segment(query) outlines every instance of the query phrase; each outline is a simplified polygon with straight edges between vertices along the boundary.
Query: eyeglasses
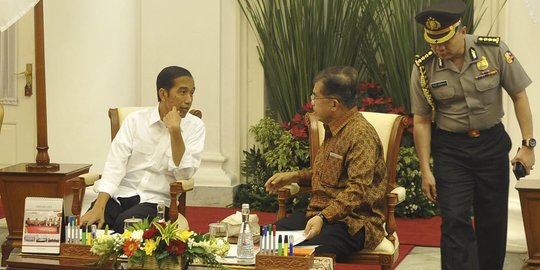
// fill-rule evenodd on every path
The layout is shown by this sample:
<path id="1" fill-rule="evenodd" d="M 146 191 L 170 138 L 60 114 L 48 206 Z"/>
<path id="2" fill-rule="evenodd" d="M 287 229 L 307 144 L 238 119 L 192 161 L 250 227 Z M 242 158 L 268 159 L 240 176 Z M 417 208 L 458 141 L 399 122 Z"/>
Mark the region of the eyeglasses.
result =
<path id="1" fill-rule="evenodd" d="M 316 97 L 315 94 L 311 94 L 310 99 L 311 97 L 311 101 L 313 101 L 319 99 L 334 99 L 339 102 L 340 102 L 340 99 L 339 99 L 335 97 Z"/>

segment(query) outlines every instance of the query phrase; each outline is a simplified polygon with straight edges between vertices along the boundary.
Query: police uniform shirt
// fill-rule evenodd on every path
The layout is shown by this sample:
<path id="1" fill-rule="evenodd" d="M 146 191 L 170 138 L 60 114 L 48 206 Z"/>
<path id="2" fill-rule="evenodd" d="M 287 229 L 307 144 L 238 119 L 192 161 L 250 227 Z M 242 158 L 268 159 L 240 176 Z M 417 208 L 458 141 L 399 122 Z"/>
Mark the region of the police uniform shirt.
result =
<path id="1" fill-rule="evenodd" d="M 478 41 L 478 36 L 472 35 L 465 35 L 465 56 L 463 66 L 461 71 L 449 60 L 440 59 L 435 55 L 424 62 L 427 78 L 427 86 L 433 98 L 436 111 L 436 123 L 439 128 L 453 132 L 466 132 L 473 129 L 483 130 L 498 124 L 504 113 L 502 105 L 502 95 L 501 86 L 505 89 L 509 95 L 513 95 L 524 89 L 532 82 L 518 61 L 510 51 L 504 42 L 493 42 L 489 44 L 482 44 Z M 431 113 L 431 109 L 422 90 L 418 68 L 414 65 L 411 77 L 411 87 L 412 113 L 419 115 L 427 115 Z"/>

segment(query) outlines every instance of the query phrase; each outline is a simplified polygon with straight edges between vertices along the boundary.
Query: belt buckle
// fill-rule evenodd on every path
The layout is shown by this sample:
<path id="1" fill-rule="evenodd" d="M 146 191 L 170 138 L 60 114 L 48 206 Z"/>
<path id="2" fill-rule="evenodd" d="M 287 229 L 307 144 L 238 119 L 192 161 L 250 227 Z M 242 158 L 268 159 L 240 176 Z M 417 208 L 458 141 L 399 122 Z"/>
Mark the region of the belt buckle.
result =
<path id="1" fill-rule="evenodd" d="M 468 136 L 474 138 L 480 137 L 480 131 L 475 129 L 476 130 L 469 130 L 467 133 Z"/>

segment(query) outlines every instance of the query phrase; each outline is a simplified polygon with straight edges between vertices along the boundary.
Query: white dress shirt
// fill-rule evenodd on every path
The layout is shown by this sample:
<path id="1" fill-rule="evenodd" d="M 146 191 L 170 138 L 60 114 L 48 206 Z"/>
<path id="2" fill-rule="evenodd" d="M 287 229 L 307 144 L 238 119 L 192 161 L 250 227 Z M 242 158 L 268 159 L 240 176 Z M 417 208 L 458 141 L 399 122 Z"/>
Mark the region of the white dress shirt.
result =
<path id="1" fill-rule="evenodd" d="M 112 198 L 140 196 L 140 202 L 158 203 L 162 199 L 166 205 L 170 205 L 170 189 L 169 184 L 179 179 L 190 179 L 200 166 L 205 137 L 205 126 L 201 119 L 189 113 L 181 120 L 181 132 L 185 146 L 185 152 L 179 166 L 175 166 L 172 157 L 170 138 L 170 133 L 161 119 L 159 113 L 158 106 L 130 113 L 123 122 L 111 145 L 101 180 L 94 185 L 94 192 L 107 192 Z"/>

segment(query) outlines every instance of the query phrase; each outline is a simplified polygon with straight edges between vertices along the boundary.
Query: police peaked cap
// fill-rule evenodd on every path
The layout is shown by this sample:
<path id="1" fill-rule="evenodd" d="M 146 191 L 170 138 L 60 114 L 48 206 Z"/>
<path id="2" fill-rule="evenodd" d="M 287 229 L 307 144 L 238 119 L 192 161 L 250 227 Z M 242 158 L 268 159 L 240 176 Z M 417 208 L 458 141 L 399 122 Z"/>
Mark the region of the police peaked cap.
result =
<path id="1" fill-rule="evenodd" d="M 443 43 L 451 39 L 455 34 L 457 29 L 461 23 L 461 19 L 466 9 L 465 3 L 461 0 L 442 0 L 430 6 L 419 13 L 415 17 L 416 21 L 424 26 L 424 39 L 431 44 L 438 44 Z"/>

